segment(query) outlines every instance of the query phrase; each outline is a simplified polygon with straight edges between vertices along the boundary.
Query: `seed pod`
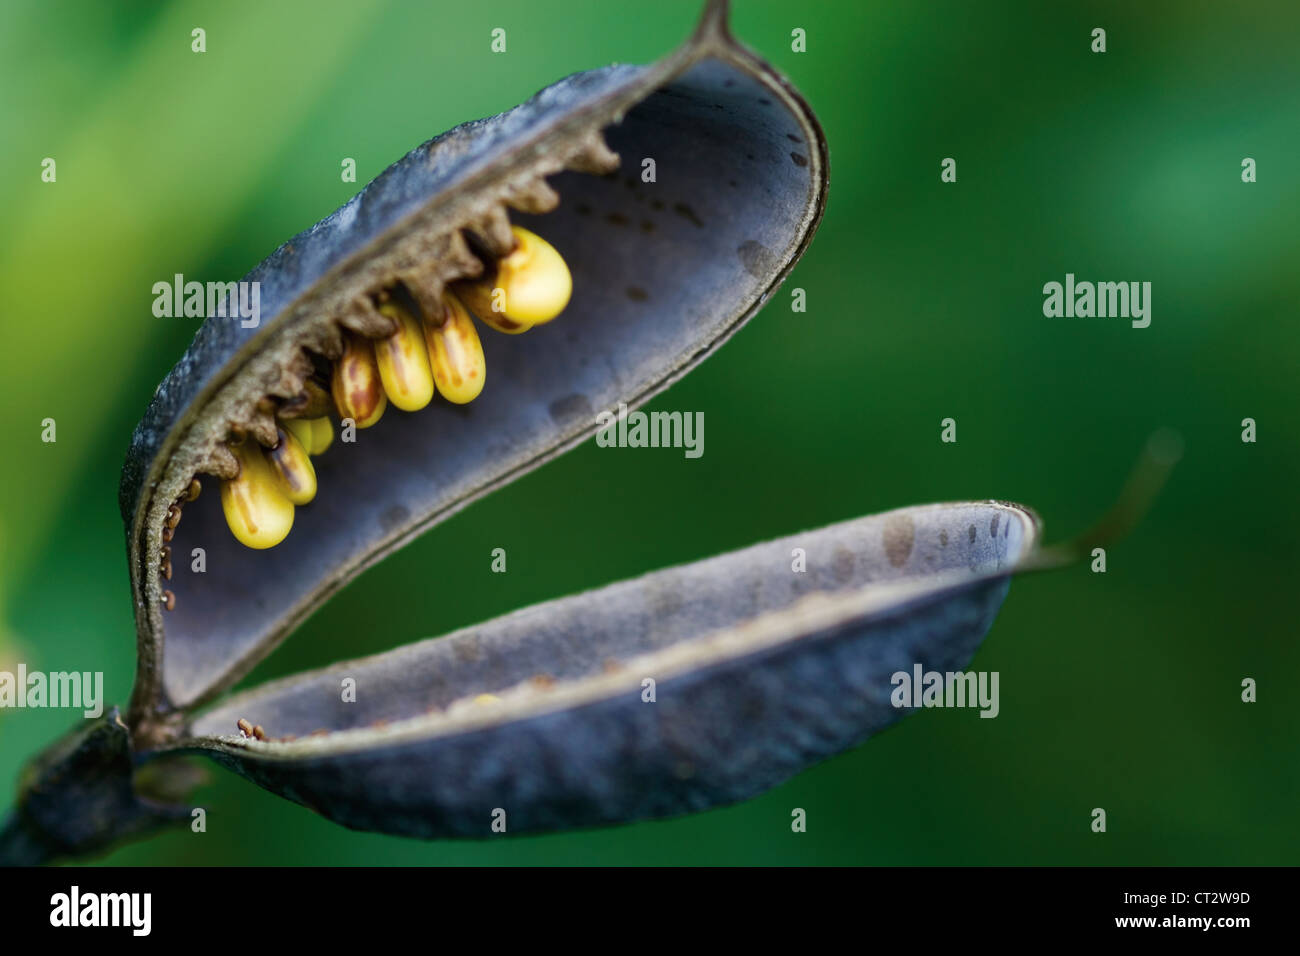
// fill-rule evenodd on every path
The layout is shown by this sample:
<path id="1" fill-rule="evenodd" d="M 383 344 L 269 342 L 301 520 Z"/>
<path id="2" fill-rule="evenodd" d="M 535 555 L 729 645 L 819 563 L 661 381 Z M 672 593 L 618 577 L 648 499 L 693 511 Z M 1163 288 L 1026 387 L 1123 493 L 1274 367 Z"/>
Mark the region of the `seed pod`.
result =
<path id="1" fill-rule="evenodd" d="M 345 338 L 343 353 L 336 364 L 332 382 L 332 395 L 341 417 L 353 419 L 358 428 L 371 427 L 382 417 L 387 401 L 373 347 L 368 340 L 358 334 L 347 334 Z"/>
<path id="2" fill-rule="evenodd" d="M 291 239 L 243 279 L 261 284 L 261 323 L 251 330 L 214 313 L 159 388 L 132 440 L 121 488 L 142 657 L 128 722 L 140 747 L 175 734 L 176 716 L 213 700 L 286 637 L 301 620 L 364 568 L 508 478 L 514 479 L 596 432 L 599 410 L 640 405 L 687 373 L 748 321 L 771 296 L 810 242 L 826 197 L 827 158 L 824 138 L 812 112 L 786 79 L 733 40 L 724 23 L 725 4 L 714 2 L 685 46 L 651 66 L 611 66 L 569 77 L 507 114 L 467 125 L 417 147 L 327 219 Z M 567 333 L 496 338 L 489 348 L 494 382 L 466 407 L 436 400 L 417 415 L 396 415 L 318 463 L 319 495 L 279 546 L 253 555 L 229 537 L 216 495 L 188 504 L 175 541 L 178 555 L 206 549 L 205 574 L 178 574 L 178 606 L 163 620 L 157 559 L 166 509 L 197 475 L 233 480 L 241 467 L 226 438 L 238 429 L 251 432 L 262 398 L 292 401 L 320 371 L 317 355 L 335 362 L 330 388 L 340 416 L 372 426 L 387 403 L 371 343 L 397 330 L 374 303 L 403 288 L 429 316 L 449 286 L 476 278 L 513 249 L 513 221 L 562 250 L 574 292 L 561 320 Z M 687 157 L 656 185 L 640 181 L 639 157 Z M 654 230 L 626 228 L 645 219 Z"/>
<path id="3" fill-rule="evenodd" d="M 850 521 L 532 607 L 446 636 L 324 670 L 289 676 L 215 703 L 309 613 L 358 572 L 476 498 L 594 433 L 597 411 L 643 402 L 685 374 L 758 311 L 806 248 L 826 200 L 826 147 L 815 118 L 787 81 L 730 37 L 721 0 L 711 0 L 698 30 L 681 50 L 648 67 L 614 67 L 568 77 L 508 114 L 464 126 L 413 150 L 333 215 L 285 244 L 246 278 L 263 284 L 262 323 L 254 330 L 212 315 L 158 390 L 131 442 L 121 488 L 140 652 L 130 714 L 111 709 L 50 749 L 26 774 L 17 823 L 0 834 L 0 855 L 89 852 L 189 814 L 189 805 L 161 808 L 137 797 L 133 775 L 141 762 L 202 753 L 265 787 L 353 827 L 422 836 L 488 836 L 485 810 L 508 796 L 512 832 L 544 831 L 695 811 L 748 797 L 866 738 L 905 714 L 890 699 L 897 670 L 962 670 L 995 617 L 1013 573 L 1081 553 L 1108 535 L 1090 535 L 1056 555 L 1036 549 L 1038 521 L 1026 507 L 989 501 L 923 506 Z M 506 206 L 545 220 L 575 279 L 565 333 L 493 343 L 494 385 L 466 409 L 437 402 L 421 416 L 395 416 L 352 449 L 323 461 L 318 520 L 271 551 L 248 552 L 219 530 L 237 491 L 261 508 L 273 497 L 294 517 L 258 445 L 228 446 L 230 435 L 266 436 L 269 397 L 290 401 L 325 357 L 339 365 L 349 349 L 371 355 L 374 418 L 384 402 L 370 342 L 398 330 L 373 304 L 400 287 L 429 315 L 448 287 L 512 251 Z M 169 509 L 201 473 L 222 480 L 222 493 L 189 504 L 177 549 L 206 548 L 207 572 L 184 576 L 178 603 L 156 573 Z M 613 174 L 619 162 L 601 138 L 603 129 L 625 155 L 685 158 L 652 192 Z M 283 733 L 276 748 L 251 748 L 230 740 L 230 723 L 264 737 L 246 711 Z M 354 703 L 339 701 L 340 673 L 368 688 Z M 652 229 L 627 230 L 632 215 L 655 216 Z M 490 691 L 500 703 L 459 707 Z M 658 686 L 652 706 L 644 696 L 647 676 Z"/>
<path id="4" fill-rule="evenodd" d="M 121 489 L 141 656 L 128 724 L 133 748 L 159 754 L 182 749 L 207 752 L 276 791 L 314 802 L 329 816 L 381 829 L 469 832 L 488 787 L 530 794 L 519 825 L 543 829 L 706 807 L 773 783 L 875 729 L 891 714 L 836 681 L 878 665 L 879 637 L 899 654 L 926 649 L 937 662 L 970 654 L 1006 582 L 985 577 L 999 553 L 1009 562 L 1029 543 L 1025 513 L 972 504 L 971 522 L 998 516 L 1022 535 L 1014 546 L 986 541 L 935 565 L 965 575 L 954 585 L 937 586 L 918 556 L 899 567 L 882 560 L 881 526 L 811 538 L 829 556 L 839 542 L 849 558 L 812 576 L 789 574 L 789 553 L 745 560 L 728 576 L 704 561 L 690 576 L 664 572 L 673 593 L 636 582 L 612 586 L 625 602 L 588 599 L 543 605 L 487 625 L 497 643 L 452 635 L 462 663 L 444 685 L 430 676 L 457 659 L 421 646 L 377 663 L 391 708 L 369 712 L 370 703 L 292 708 L 289 697 L 312 698 L 320 675 L 301 675 L 255 690 L 269 705 L 245 711 L 296 741 L 237 759 L 211 739 L 216 700 L 354 575 L 466 505 L 595 433 L 599 411 L 644 403 L 712 354 L 768 301 L 810 242 L 827 197 L 827 146 L 812 112 L 787 80 L 731 38 L 721 2 L 713 2 L 684 47 L 649 67 L 615 66 L 571 76 L 507 114 L 461 127 L 416 148 L 324 221 L 285 243 L 244 279 L 261 284 L 261 323 L 253 329 L 213 314 L 158 390 L 131 443 Z M 521 248 L 511 221 L 561 251 L 572 294 L 551 276 L 550 294 L 536 297 L 502 286 L 520 325 L 547 320 L 563 306 L 563 333 L 490 338 L 493 384 L 465 407 L 434 401 L 418 415 L 397 415 L 319 462 L 319 495 L 280 546 L 254 554 L 223 533 L 216 494 L 188 504 L 175 541 L 178 556 L 206 548 L 205 574 L 178 574 L 176 610 L 163 616 L 158 560 L 167 509 L 197 476 L 212 475 L 229 488 L 274 489 L 288 528 L 294 505 L 250 466 L 274 474 L 254 444 L 229 448 L 231 434 L 259 435 L 267 397 L 294 404 L 325 358 L 334 363 L 330 390 L 341 416 L 372 425 L 387 403 L 373 345 L 400 328 L 375 302 L 412 300 L 425 317 L 460 283 L 503 282 Z M 493 708 L 468 709 L 477 731 L 461 734 L 447 705 L 505 686 L 475 678 L 467 662 L 486 652 L 518 684 Z M 868 588 L 868 567 L 888 582 L 906 575 L 925 596 L 923 627 L 880 613 L 905 606 L 899 591 Z M 707 699 L 710 718 L 741 729 L 738 746 L 706 752 L 697 714 L 679 702 Z M 659 704 L 640 702 L 641 658 L 662 653 Z M 824 617 L 794 608 L 795 598 L 818 591 L 834 606 Z M 642 183 L 639 162 L 659 155 L 660 182 Z M 683 745 L 695 785 L 687 786 L 673 757 Z M 431 685 L 450 695 L 427 716 Z M 759 660 L 767 691 L 744 677 Z M 557 675 L 553 688 L 529 681 L 539 671 Z M 600 663 L 612 658 L 626 666 L 607 675 Z M 574 766 L 561 780 L 544 768 Z"/>
<path id="5" fill-rule="evenodd" d="M 484 810 L 509 793 L 511 833 L 537 832 L 684 813 L 749 797 L 895 723 L 912 710 L 894 705 L 895 673 L 964 671 L 1009 589 L 1011 571 L 1034 552 L 1039 525 L 1031 511 L 1008 503 L 975 502 L 907 508 L 803 533 L 539 605 L 430 640 L 253 688 L 195 719 L 183 750 L 203 752 L 255 782 L 350 827 L 428 838 L 483 836 Z M 252 712 L 282 732 L 330 731 L 273 758 L 232 745 L 221 736 L 238 714 Z M 338 702 L 339 675 L 352 677 L 368 691 L 346 705 Z M 807 554 L 806 570 L 791 574 L 791 553 L 799 547 Z M 560 679 L 538 682 L 536 668 L 542 660 Z M 643 699 L 645 677 L 656 680 L 655 703 Z M 603 662 L 610 657 L 636 665 L 609 672 Z M 646 640 L 646 620 L 653 620 L 657 638 Z M 428 786 L 429 779 L 456 781 L 455 786 Z"/>
<path id="6" fill-rule="evenodd" d="M 274 547 L 288 535 L 294 520 L 294 505 L 282 490 L 279 477 L 256 443 L 246 441 L 234 449 L 240 470 L 236 477 L 222 482 L 220 496 L 227 525 L 236 539 L 249 548 L 262 549 Z"/>
<path id="7" fill-rule="evenodd" d="M 277 431 L 279 440 L 277 446 L 265 453 L 279 480 L 280 491 L 295 505 L 305 505 L 314 499 L 317 489 L 316 475 L 307 450 L 292 433 L 281 426 Z"/>
<path id="8" fill-rule="evenodd" d="M 516 225 L 512 229 L 515 245 L 510 252 L 498 260 L 488 276 L 476 281 L 459 283 L 456 288 L 467 307 L 486 323 L 501 331 L 516 334 L 554 319 L 568 304 L 572 291 L 572 279 L 568 266 L 555 248 L 539 236 Z"/>
<path id="9" fill-rule="evenodd" d="M 483 389 L 486 377 L 486 364 L 482 346 L 473 322 L 464 306 L 454 293 L 448 292 L 444 298 L 441 321 L 425 321 L 425 330 L 429 358 L 437 388 L 444 398 L 456 404 L 465 404 L 477 398 Z"/>
<path id="10" fill-rule="evenodd" d="M 261 284 L 261 323 L 254 329 L 212 314 L 157 392 L 131 443 L 121 489 L 142 658 L 129 721 L 143 736 L 172 734 L 176 720 L 159 717 L 210 701 L 288 635 L 301 620 L 360 570 L 508 478 L 517 477 L 596 432 L 598 411 L 644 403 L 711 354 L 758 311 L 807 248 L 825 203 L 827 166 L 824 138 L 812 112 L 786 79 L 733 40 L 724 23 L 725 4 L 714 2 L 685 46 L 651 66 L 611 66 L 566 78 L 510 113 L 467 125 L 417 147 L 332 215 L 289 241 L 243 279 Z M 335 366 L 329 383 L 339 414 L 363 427 L 375 423 L 387 403 L 371 343 L 396 331 L 396 323 L 375 306 L 385 292 L 432 315 L 448 286 L 475 279 L 513 249 L 511 220 L 562 250 L 574 292 L 562 318 L 566 333 L 502 338 L 489 347 L 494 383 L 466 407 L 435 401 L 417 415 L 396 415 L 316 465 L 321 490 L 281 545 L 254 557 L 220 532 L 221 511 L 202 498 L 188 506 L 178 531 L 178 554 L 205 547 L 207 568 L 202 577 L 179 574 L 178 609 L 164 621 L 158 609 L 157 551 L 165 510 L 197 475 L 231 480 L 240 468 L 226 438 L 239 427 L 251 434 L 262 398 L 294 401 L 327 357 Z M 656 185 L 641 182 L 639 157 L 683 157 Z M 654 229 L 627 228 L 645 219 Z"/>
<path id="11" fill-rule="evenodd" d="M 409 413 L 423 409 L 432 400 L 435 390 L 429 355 L 419 321 L 406 309 L 393 301 L 379 306 L 379 312 L 395 321 L 398 329 L 391 335 L 375 342 L 374 348 L 379 371 L 385 392 L 394 406 Z"/>

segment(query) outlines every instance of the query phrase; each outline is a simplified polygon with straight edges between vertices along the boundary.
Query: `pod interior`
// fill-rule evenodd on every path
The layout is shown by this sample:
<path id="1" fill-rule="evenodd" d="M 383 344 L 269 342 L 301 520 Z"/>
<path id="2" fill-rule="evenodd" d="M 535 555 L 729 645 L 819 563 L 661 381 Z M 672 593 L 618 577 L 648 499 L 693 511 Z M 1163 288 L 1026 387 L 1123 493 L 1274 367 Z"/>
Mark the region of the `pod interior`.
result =
<path id="1" fill-rule="evenodd" d="M 347 662 L 252 689 L 199 716 L 191 729 L 196 737 L 237 738 L 236 723 L 242 718 L 263 726 L 274 741 L 379 727 L 387 734 L 401 721 L 416 721 L 419 736 L 576 704 L 600 695 L 638 696 L 645 675 L 662 680 L 813 638 L 815 613 L 800 619 L 796 609 L 809 598 L 843 599 L 831 616 L 837 627 L 856 627 L 863 620 L 942 593 L 959 602 L 967 585 L 984 584 L 1013 568 L 1035 544 L 1039 527 L 1034 514 L 1018 506 L 991 501 L 920 506 L 848 521 L 526 608 L 494 620 L 358 661 Z M 969 628 L 938 635 L 935 651 L 964 661 L 965 643 L 981 638 L 998 606 L 972 602 Z M 890 689 L 886 679 L 879 687 L 858 687 L 859 693 L 886 706 Z M 343 677 L 356 681 L 356 699 L 344 701 L 338 690 Z M 753 623 L 783 614 L 790 618 L 767 628 Z M 805 570 L 796 570 L 795 548 L 802 552 Z M 474 699 L 483 693 L 501 698 L 487 703 Z M 963 648 L 944 647 L 943 641 L 958 641 Z M 292 745 L 311 748 L 310 739 Z"/>
<path id="2" fill-rule="evenodd" d="M 349 577 L 469 501 L 593 433 L 597 411 L 640 403 L 670 383 L 751 316 L 797 257 L 815 221 L 824 174 L 810 118 L 772 77 L 751 75 L 725 61 L 706 58 L 633 107 L 603 134 L 622 162 L 618 172 L 603 177 L 564 171 L 549 180 L 561 197 L 558 208 L 541 216 L 514 215 L 514 220 L 552 241 L 571 267 L 574 289 L 570 305 L 556 321 L 514 337 L 479 328 L 487 362 L 486 388 L 472 404 L 457 407 L 437 398 L 424 411 L 408 414 L 393 410 L 350 445 L 337 441 L 315 464 L 320 488 L 314 502 L 298 510 L 289 538 L 272 550 L 252 551 L 237 543 L 226 528 L 215 486 L 187 507 L 174 536 L 176 608 L 164 615 L 163 687 L 172 705 L 190 705 L 206 693 L 218 673 L 232 678 L 253 664 L 269 634 L 287 632 Z M 199 546 L 206 552 L 206 572 L 190 573 L 190 554 Z M 654 160 L 654 182 L 643 181 L 646 159 Z"/>

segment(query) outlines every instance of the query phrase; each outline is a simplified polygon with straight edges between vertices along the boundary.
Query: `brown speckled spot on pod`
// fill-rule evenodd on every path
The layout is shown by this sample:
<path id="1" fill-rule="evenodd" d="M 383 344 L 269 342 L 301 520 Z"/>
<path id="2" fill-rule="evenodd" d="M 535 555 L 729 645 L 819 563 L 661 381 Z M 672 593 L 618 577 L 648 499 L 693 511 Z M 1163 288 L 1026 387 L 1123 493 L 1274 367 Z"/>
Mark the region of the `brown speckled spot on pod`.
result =
<path id="1" fill-rule="evenodd" d="M 893 567 L 898 568 L 904 567 L 912 553 L 915 537 L 915 526 L 911 517 L 905 513 L 900 513 L 886 523 L 883 532 L 883 546 L 887 557 Z"/>

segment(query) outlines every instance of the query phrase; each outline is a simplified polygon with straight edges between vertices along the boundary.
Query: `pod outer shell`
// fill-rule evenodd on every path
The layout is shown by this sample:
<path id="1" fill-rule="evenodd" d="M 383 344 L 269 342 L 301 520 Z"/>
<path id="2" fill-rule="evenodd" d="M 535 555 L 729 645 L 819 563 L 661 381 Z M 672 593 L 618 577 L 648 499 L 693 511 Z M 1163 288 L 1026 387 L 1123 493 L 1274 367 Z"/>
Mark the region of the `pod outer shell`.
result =
<path id="1" fill-rule="evenodd" d="M 888 700 L 889 676 L 921 664 L 925 670 L 958 671 L 970 660 L 993 620 L 1010 584 L 1005 577 L 872 622 L 829 629 L 778 649 L 660 683 L 653 704 L 634 693 L 457 736 L 435 738 L 372 751 L 289 762 L 212 750 L 208 755 L 258 785 L 304 805 L 350 828 L 429 838 L 491 836 L 492 812 L 499 807 L 507 811 L 509 832 L 542 832 L 685 814 L 753 797 L 819 762 L 860 743 L 907 714 Z"/>
<path id="2" fill-rule="evenodd" d="M 575 656 L 596 649 L 600 628 L 611 620 L 600 607 L 627 603 L 627 587 L 662 597 L 663 587 L 697 579 L 709 582 L 688 601 L 735 582 L 715 603 L 738 606 L 762 590 L 771 595 L 789 579 L 789 543 L 801 541 L 842 561 L 850 531 L 875 550 L 883 526 L 884 550 L 893 562 L 891 532 L 900 526 L 917 531 L 911 573 L 891 580 L 871 580 L 839 593 L 817 592 L 704 637 L 742 649 L 685 666 L 653 668 L 649 657 L 626 662 L 621 688 L 572 706 L 560 706 L 452 732 L 382 734 L 264 745 L 211 737 L 186 742 L 186 751 L 205 754 L 260 785 L 352 828 L 423 837 L 488 837 L 497 807 L 506 811 L 510 833 L 551 831 L 688 813 L 749 798 L 883 730 L 910 711 L 891 702 L 897 672 L 962 670 L 973 656 L 1007 592 L 1014 567 L 1034 546 L 1038 525 L 1031 511 L 990 502 L 976 517 L 975 506 L 932 506 L 863 519 L 565 599 L 578 608 L 547 615 L 566 620 Z M 365 673 L 363 661 L 321 672 L 319 685 L 294 694 L 285 680 L 263 711 L 286 720 L 331 685 L 337 699 L 337 673 Z M 922 550 L 921 537 L 955 552 L 956 544 L 976 546 L 976 523 L 985 529 L 993 518 L 992 544 L 980 539 L 979 567 L 923 569 L 935 552 Z M 513 641 L 531 642 L 525 611 L 497 626 Z M 473 644 L 441 647 L 443 664 L 496 650 Z M 219 715 L 220 724 L 242 706 L 257 707 L 256 689 Z M 847 563 L 868 568 L 879 556 L 860 549 Z M 646 701 L 642 679 L 656 678 L 654 702 Z M 733 573 L 747 560 L 762 578 Z M 687 612 L 709 617 L 718 611 L 701 606 Z M 767 559 L 785 553 L 784 571 Z M 625 615 L 630 626 L 641 620 L 637 609 Z M 570 625 L 590 619 L 592 632 Z M 432 644 L 457 641 L 455 634 Z M 632 635 L 632 645 L 650 638 Z"/>
<path id="3" fill-rule="evenodd" d="M 648 67 L 615 66 L 570 76 L 505 114 L 463 125 L 412 151 L 331 216 L 287 242 L 246 278 L 262 284 L 263 321 L 253 330 L 229 319 L 210 316 L 179 363 L 162 383 L 132 440 L 120 489 L 137 623 L 138 665 L 128 724 L 149 747 L 169 738 L 186 713 L 209 702 L 245 674 L 346 581 L 459 509 L 593 435 L 597 409 L 640 405 L 693 368 L 754 315 L 807 248 L 824 209 L 827 187 L 827 144 L 812 112 L 784 78 L 732 39 L 725 26 L 725 3 L 712 0 L 695 34 L 682 48 Z M 321 461 L 312 521 L 302 520 L 284 544 L 254 556 L 216 552 L 230 544 L 204 516 L 210 494 L 188 507 L 174 546 L 185 554 L 195 544 L 206 548 L 209 570 L 201 581 L 179 574 L 168 597 L 157 571 L 167 511 L 197 473 L 207 473 L 257 402 L 293 378 L 286 366 L 327 334 L 388 281 L 424 282 L 425 295 L 471 258 L 461 231 L 504 220 L 504 209 L 544 178 L 602 172 L 612 155 L 600 140 L 601 130 L 627 130 L 649 114 L 679 130 L 708 129 L 707 141 L 679 152 L 695 191 L 705 186 L 720 212 L 711 230 L 688 208 L 666 210 L 674 225 L 655 232 L 655 241 L 680 234 L 690 242 L 672 247 L 709 266 L 706 288 L 698 295 L 679 272 L 643 282 L 677 283 L 674 296 L 693 295 L 694 307 L 646 303 L 628 324 L 605 322 L 569 353 L 567 370 L 541 379 L 564 330 L 492 357 L 496 386 L 465 409 L 426 408 L 427 423 L 384 422 L 365 438 L 390 468 L 378 491 L 359 469 L 345 469 L 341 456 Z M 699 159 L 720 150 L 746 152 L 739 133 L 748 124 L 769 146 L 760 186 L 752 188 L 742 216 L 715 186 L 723 164 Z M 631 269 L 667 271 L 669 259 L 629 261 L 630 242 L 609 242 L 602 231 L 599 249 L 610 254 L 611 281 L 574 292 L 605 309 L 609 295 L 624 296 Z M 597 188 L 632 195 L 613 177 L 587 176 Z M 740 114 L 716 100 L 745 88 Z M 403 437 L 416 427 L 439 438 L 417 446 Z M 340 511 L 345 498 L 367 507 Z M 697 122 L 703 112 L 720 127 Z M 363 484 L 368 497 L 349 497 Z M 699 95 L 682 96 L 682 83 Z"/>

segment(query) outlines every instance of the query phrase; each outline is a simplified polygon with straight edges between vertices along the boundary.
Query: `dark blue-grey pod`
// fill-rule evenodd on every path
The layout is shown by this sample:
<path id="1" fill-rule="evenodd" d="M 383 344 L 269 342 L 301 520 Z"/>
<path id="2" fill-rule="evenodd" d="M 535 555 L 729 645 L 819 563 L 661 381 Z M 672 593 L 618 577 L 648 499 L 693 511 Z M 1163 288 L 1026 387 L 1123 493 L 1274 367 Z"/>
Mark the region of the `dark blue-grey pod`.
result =
<path id="1" fill-rule="evenodd" d="M 261 323 L 249 329 L 239 319 L 211 316 L 159 388 L 132 440 L 120 487 L 140 648 L 138 675 L 128 721 L 144 746 L 174 737 L 186 713 L 227 689 L 347 580 L 460 508 L 593 435 L 600 411 L 639 405 L 690 370 L 754 314 L 802 255 L 822 214 L 827 188 L 827 148 L 813 113 L 785 79 L 730 37 L 723 2 L 714 2 L 685 46 L 649 67 L 613 66 L 567 77 L 506 114 L 463 125 L 414 149 L 328 218 L 288 241 L 245 278 L 261 283 Z M 316 359 L 337 357 L 344 328 L 375 336 L 392 328 L 373 298 L 400 283 L 422 307 L 435 308 L 445 284 L 481 271 L 480 255 L 508 249 L 510 218 L 542 233 L 561 250 L 573 273 L 574 296 L 561 319 L 522 336 L 482 335 L 490 379 L 480 398 L 463 407 L 437 401 L 417 414 L 389 414 L 345 453 L 327 454 L 317 462 L 319 493 L 280 546 L 257 553 L 237 544 L 224 527 L 215 486 L 188 502 L 191 479 L 234 475 L 231 436 L 249 435 L 274 445 L 275 407 L 299 395 Z M 194 547 L 205 548 L 206 573 L 187 572 Z M 643 158 L 656 160 L 655 183 L 642 183 Z"/>
<path id="2" fill-rule="evenodd" d="M 535 832 L 679 814 L 744 799 L 860 742 L 911 711 L 895 694 L 898 674 L 963 671 L 987 631 L 1016 572 L 1060 566 L 1121 535 L 1143 511 L 1179 454 L 1180 442 L 1157 433 L 1114 510 L 1073 543 L 1040 549 L 1037 517 L 1021 505 L 987 501 L 918 506 L 843 523 L 544 604 L 385 654 L 283 679 L 219 701 L 221 695 L 351 577 L 464 506 L 591 436 L 606 411 L 639 405 L 686 373 L 756 313 L 808 246 L 827 199 L 827 146 L 812 111 L 782 77 L 729 36 L 723 0 L 709 0 L 699 28 L 681 49 L 649 67 L 616 66 L 568 77 L 509 113 L 461 126 L 413 150 L 334 214 L 283 245 L 245 279 L 261 283 L 261 322 L 211 315 L 157 392 L 132 440 L 120 489 L 138 631 L 138 673 L 130 708 L 78 728 L 28 764 L 14 815 L 0 829 L 0 864 L 88 854 L 189 816 L 185 800 L 196 779 L 186 755 L 203 754 L 271 790 L 351 827 L 426 837 Z M 340 354 L 343 335 L 385 336 L 393 325 L 376 303 L 397 294 L 428 317 L 448 283 L 477 275 L 510 247 L 510 213 L 558 246 L 573 274 L 573 298 L 561 320 L 522 336 L 483 336 L 491 377 L 481 397 L 465 407 L 436 402 L 415 415 L 388 414 L 347 452 L 317 458 L 318 493 L 280 546 L 249 551 L 228 534 L 215 491 L 192 496 L 195 478 L 234 476 L 232 441 L 278 442 L 276 419 L 313 406 L 307 380 Z M 657 164 L 653 188 L 638 176 L 647 157 Z M 204 549 L 205 572 L 190 572 L 191 548 Z"/>
<path id="3" fill-rule="evenodd" d="M 392 653 L 286 679 L 221 702 L 216 699 L 347 580 L 460 508 L 592 435 L 600 411 L 637 406 L 690 370 L 758 310 L 804 251 L 821 216 L 827 191 L 827 147 L 812 112 L 788 83 L 727 33 L 724 3 L 713 3 L 683 48 L 650 67 L 616 66 L 568 77 L 509 113 L 460 127 L 413 150 L 330 217 L 286 243 L 246 278 L 261 283 L 260 324 L 212 315 L 159 389 L 132 440 L 121 489 L 139 636 L 139 674 L 126 724 L 136 758 L 202 752 L 268 788 L 352 827 L 423 836 L 489 834 L 495 809 L 508 814 L 508 832 L 538 831 L 681 813 L 746 798 L 859 741 L 907 713 L 890 700 L 893 673 L 963 668 L 992 621 L 1014 568 L 1033 550 L 1038 526 L 1027 509 L 991 502 L 927 506 L 854 521 L 550 603 Z M 479 399 L 464 407 L 437 402 L 415 415 L 389 414 L 346 452 L 317 459 L 318 494 L 279 547 L 252 552 L 228 535 L 216 493 L 187 496 L 194 478 L 233 476 L 232 436 L 275 443 L 275 410 L 297 399 L 314 368 L 339 356 L 343 331 L 383 336 L 392 325 L 374 303 L 399 286 L 424 310 L 435 309 L 447 284 L 479 273 L 483 259 L 509 250 L 511 217 L 545 234 L 570 262 L 575 292 L 563 319 L 525 336 L 483 336 L 492 377 Z M 167 556 L 205 550 L 203 574 Z M 341 678 L 355 678 L 355 701 L 340 702 Z M 644 158 L 655 159 L 655 183 L 641 180 Z"/>
<path id="4" fill-rule="evenodd" d="M 1038 519 L 1021 506 L 991 501 L 920 506 L 846 522 L 520 610 L 496 620 L 387 653 L 284 679 L 235 696 L 197 719 L 178 751 L 204 753 L 264 787 L 352 828 L 424 837 L 469 836 L 544 831 L 687 813 L 753 796 L 904 717 L 895 674 L 962 672 L 994 619 L 1014 570 L 1035 552 Z M 236 729 L 239 721 L 265 728 L 266 740 L 245 737 Z M 339 688 L 354 680 L 356 699 L 344 702 Z"/>

